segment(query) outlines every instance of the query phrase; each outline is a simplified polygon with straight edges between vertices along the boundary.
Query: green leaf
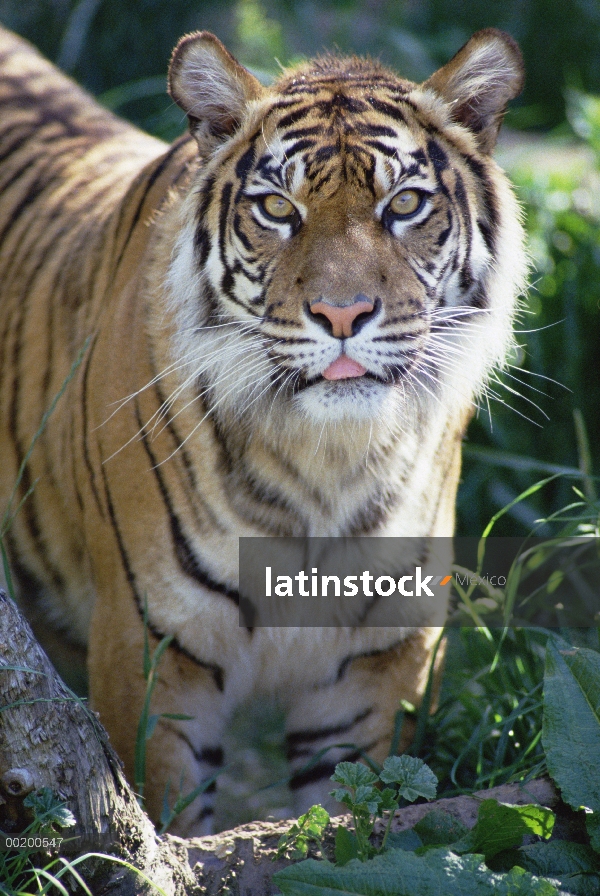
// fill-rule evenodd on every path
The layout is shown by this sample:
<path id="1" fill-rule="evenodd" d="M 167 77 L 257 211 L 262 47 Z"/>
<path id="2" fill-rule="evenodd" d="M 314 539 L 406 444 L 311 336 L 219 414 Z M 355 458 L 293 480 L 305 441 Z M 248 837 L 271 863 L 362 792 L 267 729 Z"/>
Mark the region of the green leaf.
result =
<path id="1" fill-rule="evenodd" d="M 594 813 L 586 815 L 586 826 L 592 848 L 598 853 L 600 853 L 600 813 L 594 812 Z"/>
<path id="2" fill-rule="evenodd" d="M 583 844 L 556 840 L 548 843 L 536 843 L 521 847 L 516 853 L 516 860 L 519 865 L 531 873 L 558 881 L 562 891 L 578 896 L 596 896 L 600 891 L 600 859 L 591 848 Z"/>
<path id="3" fill-rule="evenodd" d="M 360 762 L 341 762 L 336 765 L 334 774 L 330 778 L 333 781 L 355 789 L 361 786 L 374 784 L 378 781 L 378 777 L 368 768 Z"/>
<path id="4" fill-rule="evenodd" d="M 356 788 L 354 796 L 354 802 L 368 804 L 369 801 L 373 801 L 378 805 L 381 793 L 372 786 L 366 785 L 361 785 Z"/>
<path id="5" fill-rule="evenodd" d="M 57 798 L 49 788 L 45 787 L 31 793 L 24 798 L 23 804 L 32 809 L 37 821 L 46 825 L 50 825 L 55 824 L 62 828 L 71 827 L 76 824 L 76 819 L 70 810 L 66 808 L 63 802 Z"/>
<path id="6" fill-rule="evenodd" d="M 558 892 L 549 882 L 542 880 L 519 868 L 512 869 L 508 874 L 499 874 L 488 870 L 477 855 L 458 856 L 448 849 L 434 849 L 421 856 L 399 849 L 393 849 L 367 862 L 353 860 L 341 867 L 311 859 L 275 873 L 273 880 L 285 896 L 376 896 L 479 896 L 557 896 Z"/>
<path id="7" fill-rule="evenodd" d="M 395 811 L 398 807 L 398 799 L 393 789 L 389 788 L 386 788 L 380 792 L 379 799 L 379 812 L 382 813 L 388 811 Z"/>
<path id="8" fill-rule="evenodd" d="M 600 654 L 589 649 L 562 650 L 551 640 L 547 645 L 544 685 L 544 712 L 542 736 L 549 772 L 559 787 L 564 800 L 575 809 L 585 806 L 595 812 L 600 812 Z"/>
<path id="9" fill-rule="evenodd" d="M 414 830 L 424 845 L 429 846 L 443 846 L 450 845 L 466 835 L 468 831 L 465 825 L 443 810 L 434 809 L 414 825 Z"/>
<path id="10" fill-rule="evenodd" d="M 287 832 L 280 837 L 276 854 L 276 858 L 286 856 L 297 859 L 306 857 L 310 840 L 320 844 L 324 830 L 330 819 L 328 812 L 320 805 L 313 805 L 306 813 L 298 818 L 297 822 L 293 823 Z"/>
<path id="11" fill-rule="evenodd" d="M 554 823 L 554 814 L 544 807 L 535 805 L 513 806 L 500 803 L 493 799 L 483 800 L 479 808 L 477 824 L 463 838 L 453 844 L 452 849 L 459 854 L 470 852 L 483 854 L 486 861 L 501 852 L 521 844 L 524 836 L 530 834 L 546 837 L 550 836 Z"/>
<path id="12" fill-rule="evenodd" d="M 598 872 L 600 868 L 600 860 L 597 854 L 585 844 L 558 840 L 554 840 L 547 843 L 534 843 L 521 847 L 518 852 L 525 863 L 522 867 L 537 874 L 547 876 L 562 876 L 568 874 L 588 872 Z"/>
<path id="13" fill-rule="evenodd" d="M 389 833 L 386 845 L 388 849 L 396 848 L 414 852 L 424 845 L 420 837 L 413 828 L 402 831 Z"/>
<path id="14" fill-rule="evenodd" d="M 438 780 L 432 771 L 421 759 L 407 755 L 387 757 L 379 777 L 385 783 L 393 783 L 397 785 L 401 796 L 411 802 L 420 797 L 431 799 L 435 798 Z"/>
<path id="15" fill-rule="evenodd" d="M 314 837 L 321 837 L 326 827 L 330 820 L 329 814 L 325 808 L 319 804 L 312 806 L 305 814 L 301 816 L 299 820 L 307 833 Z"/>
<path id="16" fill-rule="evenodd" d="M 356 859 L 358 855 L 358 842 L 356 836 L 341 824 L 336 830 L 335 841 L 335 861 L 339 866 L 343 866 L 353 859 Z"/>
<path id="17" fill-rule="evenodd" d="M 350 792 L 341 788 L 329 792 L 330 794 L 336 801 L 348 806 L 350 808 L 352 808 L 354 804 L 354 800 Z"/>

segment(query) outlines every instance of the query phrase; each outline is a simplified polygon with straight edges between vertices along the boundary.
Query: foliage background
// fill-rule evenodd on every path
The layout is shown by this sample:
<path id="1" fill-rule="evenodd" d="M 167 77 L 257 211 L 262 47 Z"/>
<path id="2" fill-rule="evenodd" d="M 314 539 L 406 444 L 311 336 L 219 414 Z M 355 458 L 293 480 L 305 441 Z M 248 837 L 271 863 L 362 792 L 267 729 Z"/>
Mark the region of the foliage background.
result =
<path id="1" fill-rule="evenodd" d="M 587 94 L 600 93 L 600 4 L 593 0 L 279 0 L 89 0 L 0 0 L 0 21 L 32 40 L 41 50 L 115 110 L 158 135 L 170 140 L 186 126 L 182 115 L 163 92 L 170 51 L 181 34 L 199 28 L 212 29 L 243 62 L 266 80 L 282 65 L 331 47 L 376 55 L 414 80 L 421 80 L 449 58 L 477 28 L 492 26 L 508 30 L 522 46 L 528 75 L 525 91 L 505 120 L 512 136 L 499 150 L 499 159 L 509 170 L 525 208 L 533 261 L 532 284 L 519 325 L 521 347 L 514 361 L 523 370 L 511 370 L 490 398 L 491 418 L 485 400 L 469 431 L 459 503 L 458 529 L 461 534 L 479 534 L 493 513 L 546 473 L 559 469 L 597 468 L 600 457 L 600 327 L 600 182 L 596 173 L 600 148 L 600 108 Z M 529 500 L 518 505 L 500 521 L 497 534 L 525 533 L 539 517 L 546 517 L 571 500 L 572 479 L 559 478 Z M 578 429 L 572 412 L 582 411 Z"/>

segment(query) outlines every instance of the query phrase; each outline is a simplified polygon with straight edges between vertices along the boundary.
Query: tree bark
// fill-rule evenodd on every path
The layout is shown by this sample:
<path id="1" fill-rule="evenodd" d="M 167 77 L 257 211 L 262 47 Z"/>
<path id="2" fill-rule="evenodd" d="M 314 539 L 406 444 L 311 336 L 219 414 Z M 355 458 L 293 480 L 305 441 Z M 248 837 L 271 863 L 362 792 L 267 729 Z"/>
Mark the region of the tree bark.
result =
<path id="1" fill-rule="evenodd" d="M 290 821 L 253 823 L 210 837 L 186 840 L 166 835 L 159 838 L 124 778 L 120 762 L 95 714 L 63 684 L 13 602 L 0 590 L 0 831 L 12 836 L 26 829 L 32 814 L 23 803 L 28 793 L 47 787 L 62 800 L 78 821 L 75 828 L 65 829 L 64 837 L 72 838 L 61 847 L 61 854 L 72 858 L 94 850 L 130 863 L 169 896 L 218 896 L 268 896 L 279 892 L 271 880 L 274 872 L 290 863 L 283 859 L 274 860 L 279 837 L 289 829 Z M 435 807 L 449 812 L 469 827 L 474 824 L 480 799 L 492 797 L 508 803 L 538 802 L 559 811 L 558 832 L 572 821 L 550 781 L 542 779 L 524 785 L 506 785 L 472 796 L 441 800 L 434 804 L 410 806 L 396 813 L 392 830 L 408 829 Z M 91 858 L 77 868 L 96 896 L 138 896 L 159 891 L 134 872 L 107 859 Z M 331 858 L 336 827 L 349 820 L 344 816 L 332 819 L 323 844 Z"/>
<path id="2" fill-rule="evenodd" d="M 48 787 L 76 817 L 76 828 L 65 828 L 61 854 L 71 858 L 90 851 L 100 851 L 130 862 L 170 894 L 192 893 L 195 882 L 188 865 L 171 847 L 169 841 L 157 837 L 151 823 L 139 806 L 123 775 L 121 764 L 95 714 L 61 682 L 15 604 L 0 591 L 0 829 L 9 835 L 24 831 L 32 819 L 32 812 L 24 804 L 25 797 L 33 791 Z M 139 876 L 119 864 L 95 860 L 87 862 L 83 874 L 94 893 L 137 894 L 151 891 Z"/>

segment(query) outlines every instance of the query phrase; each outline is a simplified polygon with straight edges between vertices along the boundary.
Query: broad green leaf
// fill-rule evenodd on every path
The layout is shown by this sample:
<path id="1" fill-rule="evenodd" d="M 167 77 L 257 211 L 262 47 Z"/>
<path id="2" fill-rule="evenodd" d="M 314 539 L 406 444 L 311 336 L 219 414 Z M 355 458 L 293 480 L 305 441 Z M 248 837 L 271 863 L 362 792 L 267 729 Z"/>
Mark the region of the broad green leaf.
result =
<path id="1" fill-rule="evenodd" d="M 458 856 L 448 849 L 434 849 L 421 856 L 399 849 L 393 849 L 367 862 L 352 861 L 342 867 L 312 860 L 293 865 L 275 874 L 273 880 L 285 896 L 558 896 L 557 888 L 519 868 L 512 869 L 508 874 L 498 874 L 487 869 L 478 855 Z"/>
<path id="2" fill-rule="evenodd" d="M 586 826 L 592 848 L 598 853 L 600 853 L 600 813 L 594 811 L 594 813 L 586 815 Z"/>
<path id="3" fill-rule="evenodd" d="M 334 774 L 331 776 L 331 780 L 354 789 L 364 785 L 373 785 L 378 781 L 378 777 L 371 770 L 361 763 L 357 762 L 341 762 L 336 765 Z"/>
<path id="4" fill-rule="evenodd" d="M 358 842 L 355 834 L 342 825 L 336 829 L 335 844 L 335 861 L 339 866 L 343 866 L 353 859 L 356 859 L 358 855 Z"/>
<path id="5" fill-rule="evenodd" d="M 50 788 L 44 787 L 27 795 L 23 801 L 24 805 L 32 809 L 38 821 L 46 825 L 50 825 L 55 824 L 62 828 L 70 827 L 76 825 L 76 819 L 72 813 L 59 798 L 57 798 Z"/>
<path id="6" fill-rule="evenodd" d="M 518 852 L 525 864 L 521 866 L 534 873 L 545 876 L 561 876 L 569 874 L 600 871 L 600 859 L 594 851 L 584 844 L 560 840 L 554 840 L 547 843 L 534 843 L 521 847 Z"/>
<path id="7" fill-rule="evenodd" d="M 380 799 L 373 799 L 363 804 L 368 813 L 373 816 L 380 814 Z"/>
<path id="8" fill-rule="evenodd" d="M 409 801 L 413 801 L 420 797 L 431 799 L 435 798 L 438 780 L 432 771 L 420 758 L 405 755 L 386 758 L 379 776 L 384 783 L 397 785 L 401 796 Z"/>
<path id="9" fill-rule="evenodd" d="M 336 801 L 348 806 L 350 809 L 354 805 L 354 801 L 353 797 L 349 791 L 341 788 L 339 788 L 330 792 L 330 794 Z"/>
<path id="10" fill-rule="evenodd" d="M 483 800 L 479 808 L 477 824 L 462 838 L 453 844 L 452 849 L 459 854 L 470 852 L 480 853 L 488 860 L 500 852 L 520 845 L 526 833 L 549 838 L 554 824 L 554 814 L 544 807 L 535 805 L 513 806 L 500 803 L 493 799 Z"/>
<path id="11" fill-rule="evenodd" d="M 597 896 L 600 891 L 600 857 L 589 847 L 583 844 L 557 840 L 547 843 L 536 843 L 522 847 L 516 851 L 516 863 L 531 873 L 558 881 L 561 890 L 575 896 Z"/>
<path id="12" fill-rule="evenodd" d="M 400 849 L 414 852 L 424 845 L 422 840 L 413 828 L 398 832 L 391 832 L 388 836 L 386 844 L 386 849 Z"/>
<path id="13" fill-rule="evenodd" d="M 466 835 L 469 831 L 463 824 L 448 813 L 439 809 L 434 809 L 414 825 L 414 830 L 421 840 L 423 845 L 430 846 L 443 846 L 450 845 Z"/>
<path id="14" fill-rule="evenodd" d="M 542 739 L 545 750 L 549 772 L 559 787 L 564 800 L 574 808 L 587 807 L 595 812 L 600 812 L 600 654 L 589 649 L 560 650 L 554 642 L 549 642 L 546 653 L 546 666 L 544 682 L 544 713 Z"/>
<path id="15" fill-rule="evenodd" d="M 398 800 L 394 790 L 390 788 L 386 788 L 380 793 L 379 812 L 382 813 L 388 811 L 395 811 L 398 807 Z"/>
<path id="16" fill-rule="evenodd" d="M 356 788 L 354 796 L 354 803 L 364 803 L 366 804 L 370 801 L 375 801 L 375 803 L 379 803 L 380 792 L 372 786 L 366 785 L 361 785 Z"/>

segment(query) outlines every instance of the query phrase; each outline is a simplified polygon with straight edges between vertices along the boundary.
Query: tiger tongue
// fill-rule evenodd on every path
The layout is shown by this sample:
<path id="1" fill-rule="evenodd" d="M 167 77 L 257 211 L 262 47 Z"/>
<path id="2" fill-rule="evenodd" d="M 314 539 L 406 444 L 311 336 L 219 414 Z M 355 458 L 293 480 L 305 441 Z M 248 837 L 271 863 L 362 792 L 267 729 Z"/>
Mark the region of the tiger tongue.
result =
<path id="1" fill-rule="evenodd" d="M 347 357 L 343 352 L 337 359 L 330 364 L 322 374 L 325 379 L 330 380 L 337 380 L 356 377 L 359 377 L 366 373 L 366 368 L 356 361 Z"/>

